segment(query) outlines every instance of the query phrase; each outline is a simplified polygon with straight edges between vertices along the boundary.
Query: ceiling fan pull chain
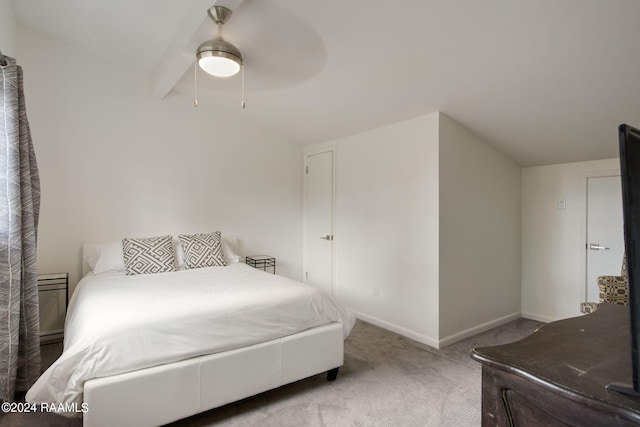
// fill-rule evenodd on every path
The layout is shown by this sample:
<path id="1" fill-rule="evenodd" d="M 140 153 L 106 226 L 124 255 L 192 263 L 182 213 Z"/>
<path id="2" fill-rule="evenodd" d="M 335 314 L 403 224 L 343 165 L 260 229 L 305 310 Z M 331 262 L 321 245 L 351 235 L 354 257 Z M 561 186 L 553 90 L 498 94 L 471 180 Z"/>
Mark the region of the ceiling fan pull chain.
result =
<path id="1" fill-rule="evenodd" d="M 244 66 L 242 63 L 241 67 L 242 79 L 242 91 L 241 89 L 242 97 L 242 101 L 241 105 L 242 109 L 245 109 L 245 81 Z"/>
<path id="2" fill-rule="evenodd" d="M 198 108 L 198 104 L 197 83 L 197 70 L 198 66 L 197 61 L 198 60 L 194 61 L 194 108 Z"/>

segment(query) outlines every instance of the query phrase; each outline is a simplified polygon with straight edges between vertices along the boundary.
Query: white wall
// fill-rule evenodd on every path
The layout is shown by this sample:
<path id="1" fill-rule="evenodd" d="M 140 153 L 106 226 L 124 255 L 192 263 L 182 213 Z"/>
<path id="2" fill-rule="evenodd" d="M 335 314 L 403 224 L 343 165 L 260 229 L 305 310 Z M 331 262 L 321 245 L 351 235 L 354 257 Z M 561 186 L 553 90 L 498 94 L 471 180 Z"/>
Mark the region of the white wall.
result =
<path id="1" fill-rule="evenodd" d="M 448 116 L 441 114 L 439 145 L 440 246 L 439 250 L 440 268 L 440 322 L 439 335 L 441 341 L 457 340 L 513 319 L 520 317 L 521 305 L 520 279 L 520 186 L 521 168 L 503 154 L 484 142 Z"/>
<path id="2" fill-rule="evenodd" d="M 340 300 L 358 313 L 359 317 L 437 347 L 438 326 L 438 112 L 430 115 L 384 127 L 334 141 L 337 148 L 336 188 L 336 292 Z M 374 296 L 373 287 L 379 287 L 378 296 Z"/>
<path id="3" fill-rule="evenodd" d="M 147 97 L 145 80 L 128 73 L 126 63 L 116 67 L 19 26 L 20 62 L 24 68 L 26 104 L 41 178 L 42 196 L 38 251 L 38 271 L 43 272 L 70 271 L 72 284 L 77 281 L 80 271 L 80 249 L 83 242 L 116 240 L 128 236 L 147 236 L 219 230 L 240 237 L 240 254 L 265 253 L 277 257 L 277 272 L 296 279 L 301 279 L 302 169 L 300 165 L 302 150 L 299 146 L 246 123 L 236 116 L 202 107 L 194 109 L 191 99 L 171 94 L 163 100 Z"/>
<path id="4" fill-rule="evenodd" d="M 579 305 L 584 299 L 586 216 L 586 177 L 604 171 L 619 170 L 619 159 L 606 159 L 604 160 L 524 168 L 522 172 L 522 310 L 525 317 L 547 322 L 579 315 Z M 561 197 L 566 199 L 566 209 L 558 209 L 558 201 Z"/>
<path id="5" fill-rule="evenodd" d="M 0 49 L 4 55 L 16 58 L 17 57 L 16 34 L 17 34 L 16 21 L 12 7 L 11 0 L 0 0 Z"/>
<path id="6" fill-rule="evenodd" d="M 439 347 L 520 316 L 520 168 L 453 120 L 440 112 L 329 142 L 337 151 L 335 224 L 336 266 L 336 293 L 339 299 L 357 313 L 358 317 L 435 347 Z"/>

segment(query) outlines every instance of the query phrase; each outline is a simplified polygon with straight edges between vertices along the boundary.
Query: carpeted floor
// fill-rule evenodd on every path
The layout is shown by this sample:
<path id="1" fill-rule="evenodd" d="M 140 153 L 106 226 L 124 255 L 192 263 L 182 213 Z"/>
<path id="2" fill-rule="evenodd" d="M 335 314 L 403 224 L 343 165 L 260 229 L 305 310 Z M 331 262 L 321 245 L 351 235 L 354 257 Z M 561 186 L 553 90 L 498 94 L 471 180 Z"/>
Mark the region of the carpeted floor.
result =
<path id="1" fill-rule="evenodd" d="M 519 319 L 489 331 L 464 340 L 440 350 L 435 349 L 362 321 L 358 322 L 345 344 L 345 362 L 335 382 L 326 382 L 326 375 L 319 375 L 173 423 L 172 427 L 211 426 L 258 426 L 262 427 L 339 426 L 453 426 L 480 426 L 481 381 L 481 365 L 468 357 L 473 347 L 503 344 L 524 338 L 540 326 L 541 322 Z M 82 426 L 81 420 L 70 420 L 56 415 L 42 414 L 0 414 L 0 426 Z M 43 346 L 43 365 L 47 366 L 58 356 L 61 349 L 60 343 Z"/>

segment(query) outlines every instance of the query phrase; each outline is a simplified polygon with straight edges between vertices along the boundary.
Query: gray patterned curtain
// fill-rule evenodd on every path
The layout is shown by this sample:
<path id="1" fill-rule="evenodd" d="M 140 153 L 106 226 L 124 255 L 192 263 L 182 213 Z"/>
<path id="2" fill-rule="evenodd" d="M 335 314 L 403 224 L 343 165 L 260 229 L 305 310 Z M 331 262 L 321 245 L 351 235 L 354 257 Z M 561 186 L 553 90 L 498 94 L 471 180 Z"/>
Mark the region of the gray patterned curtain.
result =
<path id="1" fill-rule="evenodd" d="M 36 245 L 40 200 L 40 185 L 37 166 L 26 113 L 23 86 L 22 70 L 12 58 L 6 57 L 6 66 L 0 65 L 0 274 L 0 372 L 1 398 L 5 401 L 13 401 L 15 391 L 26 391 L 33 384 L 40 374 L 39 316 L 36 262 Z"/>

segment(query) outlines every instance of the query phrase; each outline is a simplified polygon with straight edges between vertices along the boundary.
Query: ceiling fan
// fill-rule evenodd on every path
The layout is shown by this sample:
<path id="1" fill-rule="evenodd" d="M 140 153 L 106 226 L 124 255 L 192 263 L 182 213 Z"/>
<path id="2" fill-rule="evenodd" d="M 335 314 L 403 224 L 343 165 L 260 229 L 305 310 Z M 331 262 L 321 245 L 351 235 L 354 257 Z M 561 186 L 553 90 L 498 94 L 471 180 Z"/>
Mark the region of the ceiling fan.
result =
<path id="1" fill-rule="evenodd" d="M 242 98 L 241 107 L 244 109 L 246 105 L 244 98 L 244 75 L 243 56 L 240 50 L 234 45 L 225 40 L 222 36 L 222 29 L 224 24 L 228 21 L 232 14 L 231 10 L 223 6 L 212 6 L 207 12 L 209 16 L 217 26 L 217 34 L 215 38 L 206 41 L 200 44 L 197 49 L 196 54 L 197 65 L 203 70 L 209 74 L 216 77 L 223 78 L 230 77 L 242 70 Z M 194 80 L 195 94 L 194 105 L 197 109 L 198 104 L 197 97 L 197 67 L 194 65 Z"/>
<path id="2" fill-rule="evenodd" d="M 217 77 L 229 77 L 235 75 L 240 70 L 243 65 L 243 55 L 237 47 L 223 39 L 222 34 L 222 27 L 232 15 L 232 11 L 224 6 L 212 6 L 207 12 L 209 16 L 217 26 L 217 36 L 213 39 L 201 43 L 196 52 L 196 58 L 201 69 L 210 74 Z"/>
<path id="3" fill-rule="evenodd" d="M 324 43 L 315 29 L 290 10 L 271 0 L 245 0 L 235 4 L 218 0 L 207 11 L 208 18 L 217 25 L 217 33 L 213 38 L 200 42 L 202 38 L 193 41 L 200 44 L 190 52 L 195 52 L 194 81 L 196 95 L 194 103 L 197 107 L 198 68 L 217 78 L 204 83 L 209 89 L 216 91 L 228 89 L 229 85 L 221 82 L 240 73 L 242 82 L 242 108 L 245 108 L 244 93 L 245 65 L 249 64 L 247 71 L 251 84 L 251 90 L 260 90 L 291 86 L 308 79 L 321 70 L 325 64 L 327 55 Z M 222 37 L 223 27 L 232 37 L 234 44 Z M 238 16 L 227 29 L 232 14 Z M 242 51 L 234 42 L 241 42 Z"/>

